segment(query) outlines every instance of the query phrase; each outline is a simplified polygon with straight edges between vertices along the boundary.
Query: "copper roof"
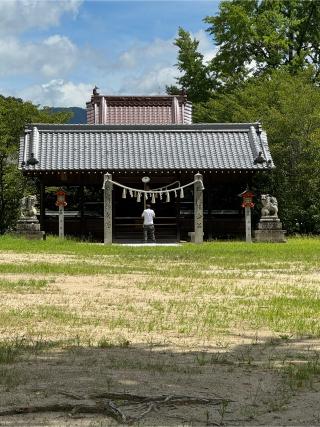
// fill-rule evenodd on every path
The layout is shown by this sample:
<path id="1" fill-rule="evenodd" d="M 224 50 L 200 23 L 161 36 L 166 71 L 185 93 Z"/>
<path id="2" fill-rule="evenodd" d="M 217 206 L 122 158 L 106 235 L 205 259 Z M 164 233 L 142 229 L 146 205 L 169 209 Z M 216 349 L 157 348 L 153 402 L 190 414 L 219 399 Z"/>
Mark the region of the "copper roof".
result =
<path id="1" fill-rule="evenodd" d="M 108 96 L 97 94 L 93 94 L 90 102 L 87 102 L 87 124 L 122 124 L 126 125 L 145 124 L 160 124 L 164 125 L 175 124 L 192 124 L 192 105 L 184 95 L 174 96 L 169 95 L 163 96 Z"/>

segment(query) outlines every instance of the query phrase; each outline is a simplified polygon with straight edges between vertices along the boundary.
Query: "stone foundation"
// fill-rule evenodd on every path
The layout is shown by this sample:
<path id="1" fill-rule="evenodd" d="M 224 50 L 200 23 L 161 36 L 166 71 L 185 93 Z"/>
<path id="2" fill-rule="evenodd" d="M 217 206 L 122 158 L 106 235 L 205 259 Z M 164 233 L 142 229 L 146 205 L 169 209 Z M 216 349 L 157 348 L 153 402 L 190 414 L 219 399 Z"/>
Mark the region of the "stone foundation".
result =
<path id="1" fill-rule="evenodd" d="M 40 230 L 40 224 L 37 218 L 34 218 L 30 219 L 21 219 L 17 221 L 16 230 L 13 234 L 17 236 L 18 237 L 24 237 L 28 239 L 37 240 L 44 240 L 45 238 L 45 232 Z"/>
<path id="2" fill-rule="evenodd" d="M 282 229 L 282 224 L 279 218 L 273 217 L 263 217 L 258 224 L 258 229 L 254 231 L 254 242 L 270 242 L 281 243 L 286 242 L 285 235 L 286 231 Z"/>

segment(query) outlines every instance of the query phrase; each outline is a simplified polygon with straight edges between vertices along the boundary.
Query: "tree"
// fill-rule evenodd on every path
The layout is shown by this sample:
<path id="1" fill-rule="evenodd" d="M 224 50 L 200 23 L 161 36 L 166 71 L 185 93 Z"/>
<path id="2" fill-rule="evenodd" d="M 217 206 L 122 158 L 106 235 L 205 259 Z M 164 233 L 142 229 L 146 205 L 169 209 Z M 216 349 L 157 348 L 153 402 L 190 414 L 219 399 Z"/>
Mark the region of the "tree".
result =
<path id="1" fill-rule="evenodd" d="M 195 102 L 203 101 L 208 99 L 212 91 L 214 84 L 209 75 L 209 68 L 203 63 L 204 59 L 202 54 L 198 50 L 199 41 L 192 39 L 190 33 L 181 28 L 179 28 L 178 36 L 174 43 L 179 49 L 177 66 L 182 75 L 176 79 L 180 87 L 172 86 L 167 87 L 167 93 L 175 95 L 181 93 L 182 90 L 186 90 L 189 100 Z"/>
<path id="2" fill-rule="evenodd" d="M 224 91 L 237 86 L 253 76 L 258 76 L 285 67 L 292 74 L 312 66 L 314 71 L 313 77 L 316 82 L 320 79 L 320 0 L 222 0 L 219 6 L 219 13 L 215 16 L 208 16 L 203 20 L 210 26 L 206 29 L 212 36 L 218 50 L 217 54 L 208 64 L 204 63 L 202 54 L 198 52 L 199 41 L 192 39 L 189 33 L 180 27 L 179 34 L 174 44 L 179 48 L 177 66 L 182 75 L 176 80 L 181 88 L 185 88 L 191 101 L 196 102 L 205 101 L 217 91 Z M 177 93 L 179 88 L 172 86 L 167 88 L 168 93 Z"/>
<path id="3" fill-rule="evenodd" d="M 301 232 L 320 232 L 320 89 L 313 84 L 313 69 L 308 69 L 293 76 L 286 70 L 278 70 L 269 75 L 251 79 L 244 85 L 227 93 L 218 95 L 206 103 L 195 105 L 195 116 L 197 121 L 208 122 L 251 122 L 262 121 L 263 128 L 267 131 L 270 148 L 276 167 L 268 183 L 260 183 L 260 190 L 273 192 L 278 199 L 280 207 L 280 215 L 289 231 L 295 231 L 297 222 Z"/>
<path id="4" fill-rule="evenodd" d="M 279 199 L 281 214 L 289 230 L 294 231 L 297 222 L 302 232 L 320 232 L 320 131 L 320 0 L 222 0 L 219 7 L 219 13 L 215 16 L 206 17 L 205 22 L 210 25 L 207 31 L 212 35 L 218 49 L 217 55 L 207 64 L 203 64 L 203 57 L 197 56 L 197 69 L 202 70 L 202 79 L 210 90 L 204 93 L 199 90 L 198 95 L 193 92 L 193 98 L 196 102 L 193 109 L 193 119 L 197 122 L 250 122 L 261 121 L 268 134 L 272 154 L 277 168 L 273 174 L 266 175 L 260 183 L 264 191 L 272 191 Z M 186 40 L 192 40 L 185 35 L 179 44 L 179 69 L 187 82 L 192 82 L 195 75 L 193 70 L 183 58 L 189 58 Z M 198 49 L 197 41 L 193 40 L 193 48 Z M 201 85 L 188 84 L 196 90 Z M 182 78 L 177 81 L 181 84 Z"/>
<path id="5" fill-rule="evenodd" d="M 320 72 L 320 0 L 239 0 L 227 1 L 223 0 L 219 5 L 220 13 L 216 16 L 207 16 L 204 21 L 210 25 L 207 31 L 212 35 L 216 44 L 219 48 L 218 52 L 211 62 L 210 66 L 217 74 L 220 80 L 227 84 L 238 83 L 244 80 L 251 74 L 255 75 L 270 71 L 286 65 L 292 74 L 313 64 L 316 78 Z"/>
<path id="6" fill-rule="evenodd" d="M 19 138 L 26 124 L 33 122 L 62 123 L 66 121 L 70 118 L 70 114 L 63 112 L 52 114 L 49 108 L 44 108 L 40 109 L 30 102 L 24 102 L 20 99 L 12 97 L 5 97 L 0 95 L 0 234 L 4 233 L 7 229 L 15 224 L 20 200 L 28 184 L 26 180 L 18 169 L 18 154 Z"/>

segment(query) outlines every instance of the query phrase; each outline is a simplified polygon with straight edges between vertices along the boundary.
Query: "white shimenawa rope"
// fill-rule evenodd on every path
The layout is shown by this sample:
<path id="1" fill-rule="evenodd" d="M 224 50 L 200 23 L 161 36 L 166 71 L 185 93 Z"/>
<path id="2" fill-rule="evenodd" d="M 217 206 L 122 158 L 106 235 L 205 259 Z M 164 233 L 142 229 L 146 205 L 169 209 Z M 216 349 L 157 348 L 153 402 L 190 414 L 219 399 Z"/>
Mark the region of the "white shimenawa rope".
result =
<path id="1" fill-rule="evenodd" d="M 156 190 L 162 191 L 166 191 L 166 189 L 178 183 L 180 187 L 180 181 L 175 181 L 165 186 L 160 187 L 152 189 L 152 191 L 158 191 Z"/>
<path id="2" fill-rule="evenodd" d="M 127 191 L 131 197 L 137 197 L 137 202 L 141 202 L 141 195 L 144 194 L 146 199 L 151 196 L 151 203 L 155 203 L 155 196 L 159 196 L 160 200 L 162 200 L 162 195 L 165 194 L 166 196 L 166 202 L 170 201 L 170 193 L 174 193 L 175 197 L 177 197 L 177 191 L 180 191 L 180 198 L 184 198 L 184 189 L 195 184 L 196 183 L 201 182 L 201 189 L 204 190 L 204 187 L 202 179 L 197 179 L 185 185 L 169 189 L 167 187 L 170 185 L 161 188 L 166 188 L 166 190 L 159 189 L 149 190 L 145 190 L 129 187 L 112 180 L 105 175 L 103 184 L 102 189 L 105 189 L 105 184 L 107 181 L 123 189 L 122 198 L 126 198 Z"/>

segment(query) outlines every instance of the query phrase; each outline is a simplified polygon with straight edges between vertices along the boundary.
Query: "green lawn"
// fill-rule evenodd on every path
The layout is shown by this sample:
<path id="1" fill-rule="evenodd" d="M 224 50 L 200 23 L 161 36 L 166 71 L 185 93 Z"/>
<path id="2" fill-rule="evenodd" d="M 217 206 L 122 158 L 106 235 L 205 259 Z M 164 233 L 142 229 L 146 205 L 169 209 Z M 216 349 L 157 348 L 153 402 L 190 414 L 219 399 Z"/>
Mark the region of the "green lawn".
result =
<path id="1" fill-rule="evenodd" d="M 214 242 L 201 245 L 187 244 L 176 247 L 132 247 L 116 245 L 108 246 L 49 237 L 46 241 L 32 241 L 2 237 L 0 241 L 0 253 L 6 254 L 0 263 L 0 292 L 22 294 L 30 292 L 51 293 L 53 288 L 49 280 L 61 281 L 63 276 L 100 277 L 107 282 L 111 280 L 118 289 L 117 277 L 121 283 L 121 290 L 116 290 L 119 297 L 111 318 L 107 318 L 108 311 L 99 310 L 99 304 L 87 299 L 86 304 L 92 308 L 83 310 L 83 302 L 77 310 L 65 304 L 50 304 L 46 301 L 19 309 L 2 306 L 3 314 L 0 321 L 0 327 L 24 324 L 29 318 L 29 326 L 43 318 L 47 323 L 83 326 L 88 324 L 95 325 L 107 322 L 109 332 L 122 330 L 123 335 L 138 334 L 176 334 L 196 339 L 202 337 L 209 339 L 220 334 L 227 334 L 235 330 L 258 330 L 265 327 L 273 333 L 320 337 L 320 324 L 318 320 L 320 312 L 320 238 L 292 238 L 285 244 L 247 244 L 243 242 Z M 16 281 L 6 278 L 8 274 L 19 277 Z M 129 293 L 134 289 L 140 294 L 134 298 Z M 21 280 L 21 275 L 32 276 L 31 280 Z M 113 290 L 108 288 L 108 299 Z M 108 303 L 103 296 L 103 305 Z M 63 294 L 63 286 L 59 289 Z"/>

